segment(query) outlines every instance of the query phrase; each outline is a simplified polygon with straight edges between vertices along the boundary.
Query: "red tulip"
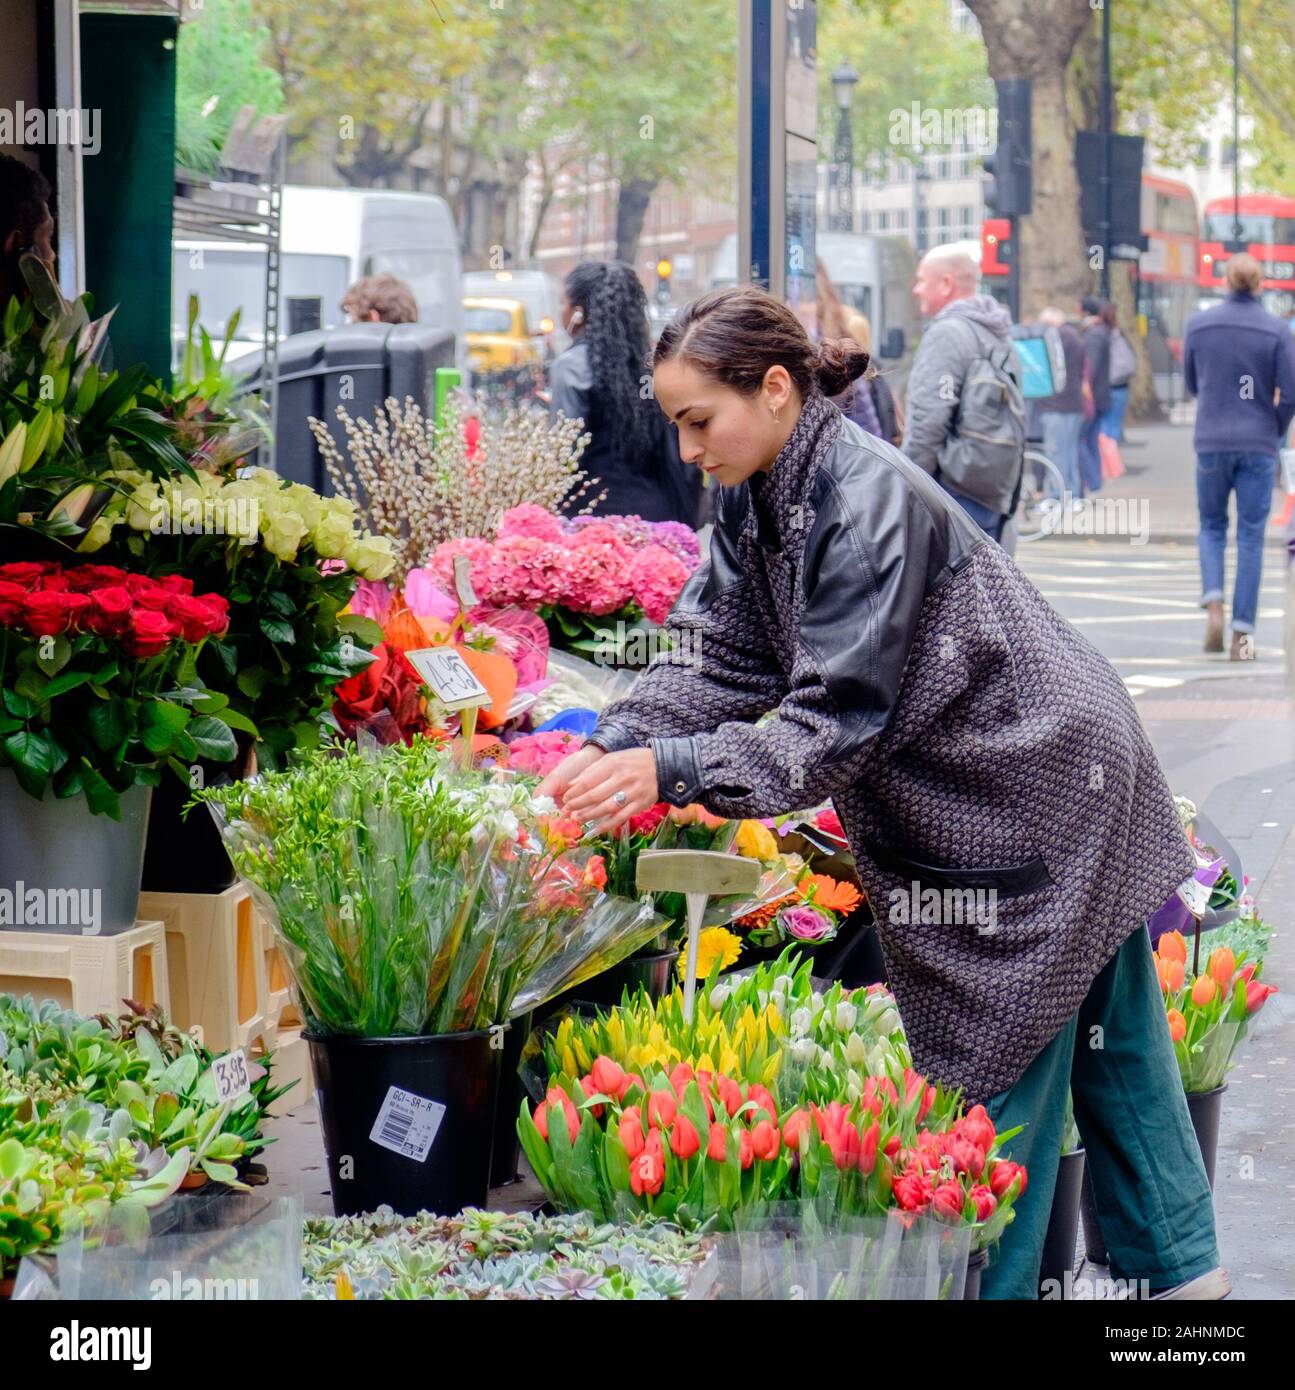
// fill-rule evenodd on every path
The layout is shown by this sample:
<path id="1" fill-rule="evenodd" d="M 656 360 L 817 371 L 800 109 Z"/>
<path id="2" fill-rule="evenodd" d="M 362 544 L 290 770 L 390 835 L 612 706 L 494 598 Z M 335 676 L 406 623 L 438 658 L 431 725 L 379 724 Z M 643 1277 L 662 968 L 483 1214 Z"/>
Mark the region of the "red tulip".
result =
<path id="1" fill-rule="evenodd" d="M 941 1183 L 935 1190 L 931 1199 L 931 1211 L 933 1215 L 945 1220 L 956 1222 L 961 1220 L 964 1201 L 964 1194 L 959 1183 L 951 1180 Z"/>
<path id="2" fill-rule="evenodd" d="M 545 1101 L 537 1106 L 533 1118 L 537 1129 L 545 1140 L 549 1140 L 549 1108 L 555 1106 L 562 1109 L 569 1139 L 574 1141 L 579 1131 L 581 1121 L 581 1117 L 569 1095 L 561 1087 L 553 1086 L 547 1090 Z"/>
<path id="3" fill-rule="evenodd" d="M 862 1149 L 861 1141 L 857 1128 L 852 1124 L 845 1124 L 828 1139 L 834 1163 L 840 1170 L 847 1170 L 858 1166 Z"/>
<path id="4" fill-rule="evenodd" d="M 976 1208 L 976 1222 L 986 1221 L 996 1208 L 997 1200 L 989 1187 L 982 1184 L 973 1187 L 970 1193 L 970 1197 Z"/>
<path id="5" fill-rule="evenodd" d="M 664 1159 L 664 1146 L 662 1138 L 662 1131 L 656 1127 L 650 1127 L 644 1145 L 645 1151 L 653 1153 L 658 1157 Z"/>
<path id="6" fill-rule="evenodd" d="M 590 1075 L 596 1091 L 606 1095 L 619 1097 L 626 1080 L 626 1073 L 614 1060 L 605 1056 L 600 1056 L 595 1059 Z"/>
<path id="7" fill-rule="evenodd" d="M 667 1130 L 675 1119 L 677 1105 L 675 1097 L 670 1093 L 663 1090 L 656 1090 L 650 1096 L 648 1102 L 649 1122 Z"/>
<path id="8" fill-rule="evenodd" d="M 740 1133 L 739 1156 L 741 1170 L 745 1171 L 750 1168 L 754 1160 L 754 1152 L 751 1133 L 744 1128 Z"/>
<path id="9" fill-rule="evenodd" d="M 991 1194 L 1000 1200 L 1019 1174 L 1021 1181 L 1018 1197 L 1024 1195 L 1027 1185 L 1027 1174 L 1024 1167 L 1016 1163 L 1004 1160 L 995 1164 L 990 1177 Z"/>
<path id="10" fill-rule="evenodd" d="M 587 1076 L 580 1079 L 580 1086 L 588 1099 L 599 1093 L 591 1077 Z M 595 1118 L 601 1118 L 605 1107 L 600 1103 L 592 1107 L 591 1112 Z"/>
<path id="11" fill-rule="evenodd" d="M 766 1112 L 768 1117 L 775 1125 L 778 1121 L 778 1113 L 776 1105 L 770 1093 L 764 1086 L 757 1083 L 753 1083 L 747 1087 L 747 1100 L 755 1102 L 758 1107 Z"/>
<path id="12" fill-rule="evenodd" d="M 887 1143 L 884 1149 L 885 1156 L 894 1161 L 900 1151 L 901 1143 L 900 1136 L 896 1135 Z"/>
<path id="13" fill-rule="evenodd" d="M 829 1104 L 825 1112 L 816 1106 L 810 1106 L 822 1140 L 830 1143 L 834 1135 L 838 1134 L 847 1123 L 848 1107 L 843 1102 L 834 1101 Z"/>
<path id="14" fill-rule="evenodd" d="M 865 1175 L 871 1175 L 875 1169 L 880 1138 L 880 1124 L 875 1121 L 863 1135 L 858 1163 L 859 1170 Z"/>
<path id="15" fill-rule="evenodd" d="M 792 1112 L 787 1118 L 783 1126 L 783 1140 L 789 1150 L 799 1151 L 801 1137 L 805 1134 L 812 1133 L 813 1119 L 809 1111 L 801 1109 Z"/>
<path id="16" fill-rule="evenodd" d="M 983 1105 L 975 1105 L 957 1126 L 958 1131 L 980 1149 L 987 1152 L 992 1148 L 996 1135 L 995 1128 Z"/>
<path id="17" fill-rule="evenodd" d="M 1277 987 L 1252 979 L 1246 985 L 1246 1008 L 1247 1014 L 1253 1014 L 1261 1008 L 1271 994 L 1277 992 Z"/>
<path id="18" fill-rule="evenodd" d="M 682 1161 L 686 1161 L 694 1156 L 700 1149 L 700 1140 L 695 1126 L 682 1114 L 678 1114 L 675 1119 L 670 1138 L 671 1151 Z"/>
<path id="19" fill-rule="evenodd" d="M 751 1131 L 752 1146 L 755 1157 L 763 1161 L 771 1161 L 777 1157 L 781 1146 L 780 1132 L 776 1124 L 766 1120 L 760 1120 Z"/>
<path id="20" fill-rule="evenodd" d="M 707 1157 L 718 1162 L 725 1162 L 727 1155 L 727 1130 L 722 1124 L 713 1122 L 710 1126 L 707 1150 Z"/>
<path id="21" fill-rule="evenodd" d="M 642 1127 L 641 1114 L 638 1107 L 628 1107 L 622 1113 L 617 1134 L 631 1160 L 642 1152 L 645 1145 L 645 1138 Z"/>
<path id="22" fill-rule="evenodd" d="M 730 1118 L 734 1116 L 743 1103 L 741 1088 L 737 1083 L 727 1076 L 721 1075 L 715 1079 L 715 1088 Z"/>
<path id="23" fill-rule="evenodd" d="M 947 1149 L 957 1171 L 969 1173 L 972 1177 L 979 1177 L 983 1171 L 985 1160 L 984 1150 L 966 1138 L 961 1136 L 953 1138 Z"/>
<path id="24" fill-rule="evenodd" d="M 921 1171 L 909 1170 L 895 1180 L 893 1191 L 900 1208 L 911 1211 L 924 1212 L 932 1200 L 933 1188 L 929 1178 Z"/>
<path id="25" fill-rule="evenodd" d="M 664 1179 L 664 1163 L 661 1155 L 645 1148 L 630 1164 L 630 1181 L 631 1189 L 635 1196 L 654 1195 L 660 1192 Z"/>
<path id="26" fill-rule="evenodd" d="M 1249 962 L 1239 973 L 1239 978 L 1246 983 L 1250 983 L 1259 962 Z"/>
<path id="27" fill-rule="evenodd" d="M 686 1088 L 687 1084 L 695 1079 L 695 1074 L 692 1067 L 684 1062 L 679 1062 L 670 1073 L 670 1081 L 672 1086 L 677 1093 Z"/>

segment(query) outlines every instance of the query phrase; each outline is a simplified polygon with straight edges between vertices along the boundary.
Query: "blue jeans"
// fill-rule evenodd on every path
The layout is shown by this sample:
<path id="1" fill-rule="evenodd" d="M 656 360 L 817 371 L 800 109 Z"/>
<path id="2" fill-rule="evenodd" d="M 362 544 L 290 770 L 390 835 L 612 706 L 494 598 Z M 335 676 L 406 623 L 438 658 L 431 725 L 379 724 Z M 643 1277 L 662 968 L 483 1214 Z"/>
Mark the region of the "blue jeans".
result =
<path id="1" fill-rule="evenodd" d="M 1229 497 L 1235 491 L 1237 516 L 1237 565 L 1232 606 L 1232 631 L 1243 633 L 1254 633 L 1262 571 L 1264 537 L 1276 480 L 1277 460 L 1274 456 L 1256 453 L 1210 452 L 1198 454 L 1196 481 L 1200 524 L 1198 543 L 1202 580 L 1201 606 L 1224 597 L 1224 558 L 1227 542 Z"/>
<path id="2" fill-rule="evenodd" d="M 1097 414 L 1090 420 L 1085 420 L 1081 428 L 1080 441 L 1080 474 L 1082 485 L 1082 495 L 1087 495 L 1099 491 L 1102 485 L 1102 473 L 1099 438 L 1103 414 Z"/>
<path id="3" fill-rule="evenodd" d="M 1100 432 L 1113 439 L 1118 443 L 1124 440 L 1124 418 L 1130 393 L 1130 387 L 1126 385 L 1110 387 L 1110 405 L 1102 417 Z"/>
<path id="4" fill-rule="evenodd" d="M 1080 482 L 1079 457 L 1080 436 L 1084 420 L 1081 412 L 1049 412 L 1041 412 L 1040 419 L 1043 432 L 1043 451 L 1061 473 L 1065 490 L 1077 500 L 1082 494 Z"/>
<path id="5" fill-rule="evenodd" d="M 937 480 L 944 489 L 993 540 L 1000 541 L 1005 516 L 989 507 L 960 493 L 948 484 L 941 476 L 937 476 Z"/>

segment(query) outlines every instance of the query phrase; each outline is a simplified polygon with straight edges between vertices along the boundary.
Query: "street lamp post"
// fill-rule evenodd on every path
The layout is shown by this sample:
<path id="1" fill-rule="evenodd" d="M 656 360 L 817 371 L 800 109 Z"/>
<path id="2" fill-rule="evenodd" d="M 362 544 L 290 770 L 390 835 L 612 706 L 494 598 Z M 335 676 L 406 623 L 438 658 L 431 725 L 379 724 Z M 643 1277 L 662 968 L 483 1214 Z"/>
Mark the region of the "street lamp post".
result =
<path id="1" fill-rule="evenodd" d="M 834 190 L 836 196 L 831 219 L 834 230 L 852 232 L 854 224 L 853 189 L 853 143 L 850 110 L 853 90 L 859 79 L 859 74 L 849 63 L 844 61 L 833 70 L 831 81 L 837 105 L 836 144 L 834 154 L 835 183 Z"/>
<path id="2" fill-rule="evenodd" d="M 928 250 L 926 228 L 922 219 L 925 209 L 923 195 L 923 184 L 931 179 L 926 169 L 921 144 L 915 146 L 914 165 L 914 247 L 919 258 Z"/>

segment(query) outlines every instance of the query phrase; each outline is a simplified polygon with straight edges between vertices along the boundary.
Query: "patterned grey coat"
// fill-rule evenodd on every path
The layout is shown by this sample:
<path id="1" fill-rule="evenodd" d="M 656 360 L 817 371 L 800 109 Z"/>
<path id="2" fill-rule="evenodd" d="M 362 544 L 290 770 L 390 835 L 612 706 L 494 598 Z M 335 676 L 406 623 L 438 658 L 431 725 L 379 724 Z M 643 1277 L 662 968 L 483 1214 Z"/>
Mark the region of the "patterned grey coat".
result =
<path id="1" fill-rule="evenodd" d="M 925 473 L 814 394 L 770 472 L 723 493 L 708 560 L 689 581 L 670 619 L 686 661 L 659 658 L 600 719 L 592 741 L 606 749 L 651 746 L 663 798 L 733 817 L 774 815 L 834 799 L 877 920 L 888 971 L 918 1068 L 982 1102 L 1015 1082 L 1074 1012 L 1114 951 L 1195 869 L 1167 784 L 1128 693 L 1107 660 L 1057 614 L 1014 564 Z"/>

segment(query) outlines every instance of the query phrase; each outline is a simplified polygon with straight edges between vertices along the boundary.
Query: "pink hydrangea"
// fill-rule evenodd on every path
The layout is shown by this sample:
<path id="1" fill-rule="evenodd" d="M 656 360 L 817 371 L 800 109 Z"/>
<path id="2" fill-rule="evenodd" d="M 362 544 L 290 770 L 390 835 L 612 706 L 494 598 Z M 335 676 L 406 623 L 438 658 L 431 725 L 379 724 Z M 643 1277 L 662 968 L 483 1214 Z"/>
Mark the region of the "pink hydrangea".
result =
<path id="1" fill-rule="evenodd" d="M 683 523 L 672 521 L 653 523 L 651 529 L 651 542 L 668 550 L 679 558 L 687 567 L 690 573 L 700 562 L 700 544 L 696 533 Z"/>
<path id="2" fill-rule="evenodd" d="M 650 621 L 661 624 L 665 621 L 688 577 L 689 571 L 677 556 L 661 546 L 650 545 L 637 553 L 631 564 L 629 578 L 634 599 L 640 606 Z"/>
<path id="3" fill-rule="evenodd" d="M 478 596 L 497 606 L 518 605 L 529 608 L 562 602 L 564 549 L 559 545 L 528 536 L 511 536 L 497 542 L 491 549 L 485 561 L 484 585 L 478 589 Z"/>
<path id="4" fill-rule="evenodd" d="M 599 615 L 614 613 L 631 601 L 633 594 L 629 576 L 633 553 L 612 534 L 610 538 L 593 528 L 588 528 L 566 552 L 568 567 L 564 580 L 560 602 L 576 611 Z"/>
<path id="5" fill-rule="evenodd" d="M 479 598 L 486 579 L 486 563 L 493 549 L 491 543 L 479 537 L 455 538 L 441 543 L 426 563 L 425 567 L 448 592 L 453 592 L 454 577 L 453 566 L 454 557 L 459 554 L 467 555 L 471 563 L 471 580 Z"/>
<path id="6" fill-rule="evenodd" d="M 571 733 L 560 731 L 550 731 L 523 736 L 508 743 L 509 767 L 522 772 L 546 777 L 565 757 L 582 747 L 582 740 Z"/>
<path id="7" fill-rule="evenodd" d="M 564 543 L 565 533 L 561 519 L 547 509 L 536 504 L 524 504 L 505 511 L 498 529 L 499 539 L 517 536 L 524 536 L 548 542 Z"/>

